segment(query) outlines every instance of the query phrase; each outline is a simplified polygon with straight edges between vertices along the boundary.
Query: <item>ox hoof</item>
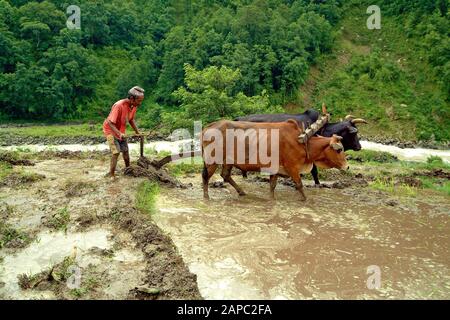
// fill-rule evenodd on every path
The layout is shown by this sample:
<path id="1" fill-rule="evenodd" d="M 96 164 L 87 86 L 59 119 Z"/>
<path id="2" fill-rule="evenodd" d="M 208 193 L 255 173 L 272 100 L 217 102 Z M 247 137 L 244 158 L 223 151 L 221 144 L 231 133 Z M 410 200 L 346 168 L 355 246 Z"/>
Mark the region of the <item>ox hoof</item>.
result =
<path id="1" fill-rule="evenodd" d="M 242 192 L 237 193 L 240 195 L 238 196 L 246 196 L 247 194 L 246 193 L 242 191 Z"/>

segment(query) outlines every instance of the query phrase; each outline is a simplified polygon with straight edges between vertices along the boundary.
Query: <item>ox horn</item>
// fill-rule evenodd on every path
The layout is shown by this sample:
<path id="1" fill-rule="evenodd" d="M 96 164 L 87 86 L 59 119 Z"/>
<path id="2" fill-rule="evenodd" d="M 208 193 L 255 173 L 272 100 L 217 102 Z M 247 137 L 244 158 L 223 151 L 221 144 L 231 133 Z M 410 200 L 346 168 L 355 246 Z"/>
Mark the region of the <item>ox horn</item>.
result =
<path id="1" fill-rule="evenodd" d="M 325 103 L 323 103 L 322 106 L 322 114 L 325 114 L 323 115 L 327 114 L 327 109 Z"/>
<path id="2" fill-rule="evenodd" d="M 355 119 L 352 119 L 351 122 L 353 125 L 360 124 L 368 124 L 368 122 L 366 120 L 359 118 Z"/>
<path id="3" fill-rule="evenodd" d="M 347 115 L 345 118 L 346 121 L 350 121 L 356 118 L 352 115 Z"/>

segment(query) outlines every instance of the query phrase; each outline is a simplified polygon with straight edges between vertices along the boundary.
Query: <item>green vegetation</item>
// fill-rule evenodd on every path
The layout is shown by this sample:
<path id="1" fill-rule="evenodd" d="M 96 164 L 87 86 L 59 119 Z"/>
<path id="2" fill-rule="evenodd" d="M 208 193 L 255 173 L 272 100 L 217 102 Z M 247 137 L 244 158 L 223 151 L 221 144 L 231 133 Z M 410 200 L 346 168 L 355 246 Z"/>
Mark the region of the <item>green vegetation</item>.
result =
<path id="1" fill-rule="evenodd" d="M 144 181 L 138 186 L 135 203 L 138 210 L 145 213 L 149 214 L 153 214 L 155 210 L 155 205 L 156 197 L 159 192 L 159 187 L 158 183 L 154 182 Z"/>
<path id="2" fill-rule="evenodd" d="M 16 247 L 24 247 L 33 240 L 29 235 L 22 231 L 16 229 L 11 226 L 2 219 L 0 222 L 0 249 L 9 245 Z"/>
<path id="3" fill-rule="evenodd" d="M 349 152 L 349 160 L 351 169 L 347 174 L 353 175 L 358 174 L 373 181 L 369 185 L 375 189 L 385 191 L 394 194 L 409 196 L 414 196 L 422 189 L 427 189 L 437 191 L 449 195 L 450 187 L 449 176 L 450 178 L 450 164 L 445 163 L 440 157 L 435 156 L 429 157 L 426 163 L 421 162 L 401 161 L 384 152 L 363 150 L 358 152 Z M 325 178 L 333 172 L 332 170 L 322 170 L 318 173 Z"/>
<path id="4" fill-rule="evenodd" d="M 341 29 L 331 54 L 322 55 L 311 71 L 305 85 L 300 88 L 300 98 L 297 102 L 298 108 L 291 111 L 317 105 L 322 101 L 326 102 L 336 119 L 351 113 L 366 118 L 371 123 L 360 131 L 366 136 L 395 137 L 405 140 L 450 140 L 450 95 L 449 84 L 450 52 L 448 8 L 448 1 L 431 1 L 383 1 L 374 2 L 361 1 L 346 1 L 344 7 L 345 16 L 337 25 Z M 381 30 L 368 30 L 365 23 L 368 16 L 365 12 L 368 6 L 377 3 L 381 9 Z"/>
<path id="5" fill-rule="evenodd" d="M 102 130 L 102 124 L 82 124 L 78 125 L 58 125 L 36 126 L 18 127 L 14 127 L 0 128 L 0 136 L 10 135 L 14 135 L 36 137 L 57 137 L 84 136 L 95 137 L 103 135 Z"/>
<path id="6" fill-rule="evenodd" d="M 184 63 L 190 63 L 197 71 L 212 66 L 220 67 L 225 66 L 243 75 L 234 91 L 248 97 L 257 96 L 265 90 L 271 95 L 274 104 L 282 103 L 305 79 L 309 65 L 323 52 L 329 51 L 333 42 L 332 26 L 340 17 L 340 1 L 330 1 L 324 4 L 301 1 L 270 0 L 240 1 L 190 0 L 175 1 L 157 0 L 146 1 L 132 0 L 95 1 L 79 0 L 74 3 L 81 8 L 81 29 L 69 30 L 66 25 L 67 3 L 55 0 L 37 1 L 1 1 L 0 20 L 1 35 L 0 46 L 2 54 L 0 58 L 0 107 L 3 118 L 53 120 L 104 117 L 118 97 L 124 97 L 130 86 L 138 84 L 150 90 L 143 109 L 154 116 L 147 124 L 156 125 L 161 111 L 174 111 L 179 105 L 172 93 L 184 85 Z"/>
<path id="7" fill-rule="evenodd" d="M 224 66 L 220 68 L 213 66 L 200 71 L 195 70 L 191 65 L 185 64 L 185 76 L 186 88 L 181 87 L 172 94 L 181 102 L 180 110 L 175 112 L 162 114 L 162 122 L 170 125 L 167 129 L 171 130 L 179 127 L 188 128 L 193 128 L 193 121 L 200 118 L 208 124 L 219 119 L 230 118 L 241 115 L 255 113 L 267 113 L 282 112 L 283 110 L 278 107 L 271 107 L 270 102 L 265 90 L 263 90 L 262 95 L 248 97 L 243 93 L 238 91 L 238 87 L 241 83 L 243 79 L 241 72 Z"/>
<path id="8" fill-rule="evenodd" d="M 60 209 L 50 217 L 46 223 L 47 226 L 56 230 L 66 232 L 70 221 L 70 214 L 67 207 L 65 207 Z"/>
<path id="9" fill-rule="evenodd" d="M 82 283 L 83 285 L 78 289 L 72 289 L 69 293 L 75 298 L 81 298 L 92 291 L 93 290 L 99 285 L 99 280 L 93 276 L 88 276 Z"/>
<path id="10" fill-rule="evenodd" d="M 450 33 L 449 3 L 445 0 L 378 0 L 382 15 L 380 30 L 368 30 L 366 8 L 374 3 L 367 0 L 331 1 L 285 0 L 150 0 L 74 1 L 81 8 L 81 29 L 68 30 L 66 23 L 68 3 L 56 0 L 34 1 L 0 0 L 0 121 L 40 121 L 44 122 L 90 120 L 100 123 L 109 112 L 112 104 L 125 96 L 130 86 L 139 85 L 147 89 L 147 96 L 136 118 L 141 127 L 168 131 L 178 127 L 190 126 L 195 119 L 207 122 L 254 112 L 278 112 L 283 105 L 288 112 L 295 112 L 327 103 L 335 119 L 351 113 L 365 118 L 371 122 L 361 132 L 366 136 L 394 137 L 406 140 L 450 141 L 450 80 Z M 98 124 L 66 127 L 1 129 L 12 134 L 35 136 L 101 135 Z"/>
<path id="11" fill-rule="evenodd" d="M 73 274 L 70 270 L 71 267 L 76 265 L 75 257 L 71 256 L 66 256 L 62 262 L 53 268 L 52 275 L 53 278 L 58 281 L 65 281 Z"/>
<path id="12" fill-rule="evenodd" d="M 369 150 L 361 150 L 357 152 L 349 150 L 350 151 L 345 151 L 348 155 L 347 159 L 359 162 L 377 162 L 382 163 L 397 162 L 398 158 L 395 156 L 389 153 Z"/>
<path id="13" fill-rule="evenodd" d="M 31 183 L 41 180 L 45 178 L 45 176 L 31 172 L 26 171 L 22 169 L 18 170 L 14 170 L 12 165 L 4 161 L 0 161 L 0 186 L 6 185 L 10 186 L 14 186 Z"/>
<path id="14" fill-rule="evenodd" d="M 370 184 L 371 187 L 377 190 L 385 191 L 386 192 L 397 195 L 415 197 L 417 194 L 417 188 L 401 183 L 400 184 L 396 184 L 394 179 L 392 178 L 389 179 L 377 177 L 375 181 Z"/>
<path id="15" fill-rule="evenodd" d="M 181 176 L 187 174 L 197 173 L 201 173 L 201 172 L 203 168 L 203 164 L 202 160 L 197 162 L 187 162 L 171 163 L 167 165 L 167 168 L 170 174 L 174 176 Z"/>
<path id="16" fill-rule="evenodd" d="M 12 166 L 8 163 L 0 161 L 0 185 L 4 180 L 4 179 L 12 173 Z"/>
<path id="17" fill-rule="evenodd" d="M 81 279 L 81 287 L 77 289 L 68 289 L 67 282 L 74 274 L 74 267 L 80 268 L 79 267 L 74 256 L 67 256 L 63 261 L 40 273 L 32 275 L 33 274 L 21 274 L 18 278 L 20 287 L 24 290 L 37 288 L 39 284 L 47 282 L 50 287 L 50 289 L 54 291 L 56 295 L 66 298 L 65 293 L 66 291 L 72 298 L 80 298 L 91 292 L 99 285 L 99 280 L 91 272 L 94 267 L 90 266 L 85 270 L 83 270 L 83 276 Z M 85 273 L 88 276 L 84 277 Z"/>

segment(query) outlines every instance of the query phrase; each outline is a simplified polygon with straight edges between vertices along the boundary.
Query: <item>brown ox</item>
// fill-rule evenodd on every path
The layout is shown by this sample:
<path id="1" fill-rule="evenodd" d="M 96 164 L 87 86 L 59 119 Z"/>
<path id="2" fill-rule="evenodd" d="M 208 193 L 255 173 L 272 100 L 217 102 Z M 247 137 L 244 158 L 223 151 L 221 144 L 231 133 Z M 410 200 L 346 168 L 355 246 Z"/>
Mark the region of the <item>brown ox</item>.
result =
<path id="1" fill-rule="evenodd" d="M 348 167 L 341 142 L 341 137 L 334 135 L 330 137 L 313 137 L 309 139 L 307 151 L 305 145 L 298 142 L 298 136 L 302 131 L 295 120 L 289 120 L 285 122 L 273 123 L 261 123 L 221 120 L 210 125 L 203 130 L 201 139 L 202 147 L 202 155 L 204 162 L 204 166 L 202 175 L 203 183 L 204 198 L 209 200 L 208 187 L 209 180 L 219 165 L 223 165 L 221 175 L 225 181 L 231 184 L 240 195 L 246 194 L 231 177 L 231 168 L 236 167 L 244 171 L 260 171 L 276 165 L 277 169 L 270 172 L 270 185 L 271 197 L 274 198 L 274 190 L 276 186 L 278 175 L 291 177 L 295 183 L 302 201 L 306 200 L 300 174 L 310 172 L 313 163 L 322 168 L 330 168 L 347 169 Z M 262 163 L 259 155 L 256 161 L 248 161 L 256 151 L 259 152 L 262 139 L 265 139 L 266 147 L 264 151 L 268 157 L 272 156 L 272 150 L 278 150 L 278 163 Z M 257 136 L 251 136 L 243 139 L 233 136 L 233 149 L 226 147 L 228 142 L 231 142 L 231 136 L 227 139 L 227 130 L 234 132 L 241 130 L 241 133 L 257 132 Z M 237 150 L 239 143 L 241 148 L 245 148 L 245 160 L 242 164 L 242 153 L 240 159 Z M 222 137 L 221 144 L 217 144 L 216 138 L 211 137 L 211 132 L 220 133 Z M 278 136 L 277 140 L 272 141 L 271 136 L 277 132 Z M 221 150 L 214 147 L 212 143 L 222 146 Z M 266 131 L 266 135 L 259 132 Z"/>

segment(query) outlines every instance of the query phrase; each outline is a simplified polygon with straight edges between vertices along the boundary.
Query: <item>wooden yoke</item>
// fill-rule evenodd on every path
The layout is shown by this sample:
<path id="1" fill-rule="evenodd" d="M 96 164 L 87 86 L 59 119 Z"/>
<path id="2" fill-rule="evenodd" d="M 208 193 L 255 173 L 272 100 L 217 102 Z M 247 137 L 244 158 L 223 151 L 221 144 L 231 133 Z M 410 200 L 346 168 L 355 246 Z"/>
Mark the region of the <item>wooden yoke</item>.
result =
<path id="1" fill-rule="evenodd" d="M 330 118 L 330 114 L 327 111 L 325 103 L 323 103 L 322 108 L 322 115 L 315 123 L 311 124 L 311 126 L 305 129 L 303 124 L 302 126 L 303 130 L 303 133 L 299 135 L 298 140 L 300 143 L 304 143 L 306 144 L 309 138 L 315 135 L 319 130 L 323 128 L 325 124 L 329 122 Z"/>

